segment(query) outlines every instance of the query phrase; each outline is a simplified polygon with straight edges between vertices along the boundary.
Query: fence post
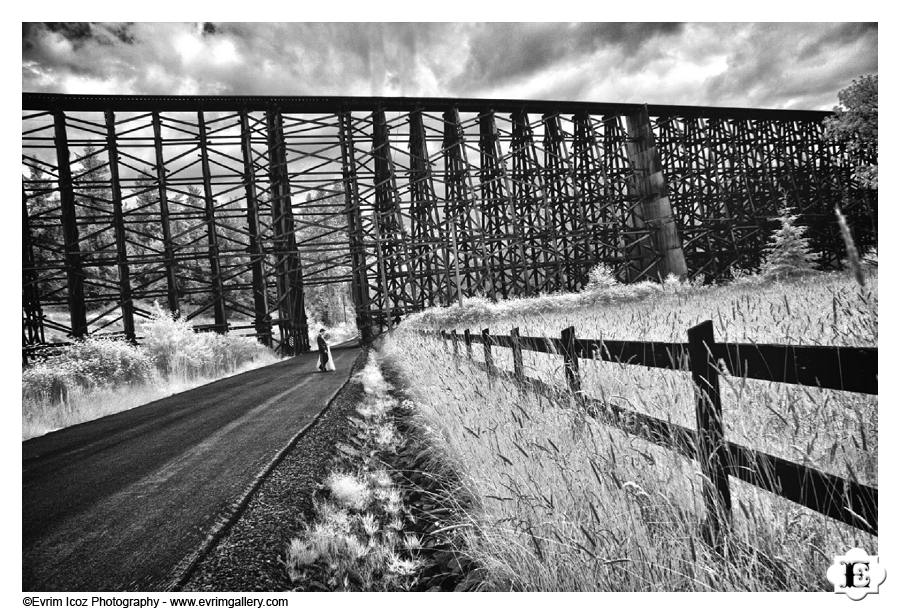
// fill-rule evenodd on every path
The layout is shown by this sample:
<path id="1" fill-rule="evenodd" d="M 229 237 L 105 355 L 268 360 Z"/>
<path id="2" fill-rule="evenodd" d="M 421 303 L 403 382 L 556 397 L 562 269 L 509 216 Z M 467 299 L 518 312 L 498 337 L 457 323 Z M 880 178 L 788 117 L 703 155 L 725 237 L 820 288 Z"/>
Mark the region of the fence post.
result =
<path id="1" fill-rule="evenodd" d="M 447 332 L 442 329 L 438 333 L 441 339 L 444 350 L 446 351 L 448 346 L 447 341 L 447 337 L 446 333 Z"/>
<path id="2" fill-rule="evenodd" d="M 458 356 L 459 352 L 459 343 L 457 331 L 454 328 L 451 332 L 451 336 L 453 348 L 453 352 L 454 356 Z"/>
<path id="3" fill-rule="evenodd" d="M 574 326 L 571 326 L 561 331 L 562 350 L 563 354 L 566 380 L 571 393 L 580 401 L 582 396 L 581 383 L 578 359 L 576 349 L 576 339 Z"/>
<path id="4" fill-rule="evenodd" d="M 484 328 L 481 333 L 484 355 L 485 365 L 489 375 L 492 375 L 494 371 L 494 365 L 491 350 L 491 340 L 489 328 Z"/>
<path id="5" fill-rule="evenodd" d="M 522 381 L 524 380 L 524 367 L 521 344 L 520 341 L 519 328 L 517 327 L 510 330 L 511 345 L 514 368 L 514 374 L 517 380 Z"/>
<path id="6" fill-rule="evenodd" d="M 472 360 L 472 337 L 470 329 L 464 329 L 464 340 L 466 348 L 467 359 Z"/>
<path id="7" fill-rule="evenodd" d="M 731 500 L 728 476 L 721 403 L 718 375 L 712 350 L 715 341 L 712 320 L 707 320 L 688 330 L 688 352 L 693 382 L 695 386 L 695 405 L 697 428 L 697 459 L 706 478 L 703 489 L 708 514 L 707 521 L 713 545 L 720 548 L 722 535 L 730 520 L 731 510 Z"/>

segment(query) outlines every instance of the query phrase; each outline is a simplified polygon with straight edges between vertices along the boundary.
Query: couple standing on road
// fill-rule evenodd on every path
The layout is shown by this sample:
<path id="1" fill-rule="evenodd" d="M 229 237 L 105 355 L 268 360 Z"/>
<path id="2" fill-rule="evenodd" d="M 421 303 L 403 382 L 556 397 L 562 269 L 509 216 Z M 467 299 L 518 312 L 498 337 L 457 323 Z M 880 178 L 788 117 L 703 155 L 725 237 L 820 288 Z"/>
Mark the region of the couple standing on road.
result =
<path id="1" fill-rule="evenodd" d="M 322 372 L 332 371 L 336 370 L 334 364 L 329 345 L 326 340 L 326 332 L 324 328 L 321 328 L 316 339 L 318 348 L 319 358 L 317 364 L 318 370 Z"/>

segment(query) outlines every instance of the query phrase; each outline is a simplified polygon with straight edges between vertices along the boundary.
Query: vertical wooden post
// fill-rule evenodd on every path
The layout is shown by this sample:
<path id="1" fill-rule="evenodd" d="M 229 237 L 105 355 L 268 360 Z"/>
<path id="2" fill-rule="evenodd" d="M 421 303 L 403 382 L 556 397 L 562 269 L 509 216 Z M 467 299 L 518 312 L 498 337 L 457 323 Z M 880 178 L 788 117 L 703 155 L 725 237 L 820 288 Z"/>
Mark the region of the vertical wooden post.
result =
<path id="1" fill-rule="evenodd" d="M 582 397 L 581 383 L 578 358 L 577 353 L 575 329 L 573 325 L 561 331 L 562 347 L 566 380 L 570 391 L 578 399 Z"/>
<path id="2" fill-rule="evenodd" d="M 452 250 L 454 262 L 454 278 L 456 290 L 456 299 L 460 308 L 464 307 L 462 284 L 460 270 L 460 256 L 457 220 L 454 213 L 449 219 L 451 230 Z"/>
<path id="3" fill-rule="evenodd" d="M 725 452 L 724 431 L 718 375 L 712 351 L 715 341 L 712 321 L 708 320 L 688 330 L 688 354 L 696 398 L 695 402 L 697 429 L 697 460 L 706 479 L 704 486 L 704 497 L 708 512 L 707 521 L 713 544 L 718 546 L 721 542 L 722 533 L 730 519 L 731 500 Z"/>
<path id="4" fill-rule="evenodd" d="M 510 330 L 512 357 L 513 355 L 514 374 L 517 380 L 522 381 L 524 380 L 524 365 L 520 337 L 520 332 L 518 327 L 517 327 Z"/>
<path id="5" fill-rule="evenodd" d="M 159 112 L 152 111 L 152 121 L 154 137 L 155 165 L 156 170 L 160 211 L 161 231 L 162 229 L 167 285 L 167 306 L 174 317 L 179 315 L 178 289 L 174 248 L 171 232 L 166 183 L 166 173 L 161 131 L 162 127 Z"/>
<path id="6" fill-rule="evenodd" d="M 272 213 L 276 269 L 278 284 L 278 304 L 282 354 L 292 355 L 309 350 L 309 336 L 305 305 L 302 265 L 297 248 L 291 200 L 291 190 L 282 115 L 276 107 L 266 110 L 269 160 L 270 202 Z"/>
<path id="7" fill-rule="evenodd" d="M 572 243 L 572 239 L 579 233 L 586 231 L 585 225 L 581 224 L 572 210 L 574 204 L 566 165 L 568 160 L 563 129 L 558 113 L 545 113 L 542 117 L 544 129 L 544 162 L 546 199 L 550 205 L 550 221 L 557 237 L 557 248 L 556 271 L 558 288 L 573 291 L 577 290 L 575 268 L 583 258 L 579 252 L 577 243 Z"/>
<path id="8" fill-rule="evenodd" d="M 105 120 L 107 132 L 107 149 L 110 172 L 111 190 L 113 209 L 113 221 L 119 281 L 120 305 L 122 316 L 123 331 L 127 340 L 134 343 L 136 339 L 134 317 L 134 309 L 128 259 L 120 178 L 119 174 L 118 155 L 114 112 L 108 109 L 105 113 Z"/>
<path id="9" fill-rule="evenodd" d="M 23 182 L 22 220 L 23 230 L 23 273 L 22 282 L 23 292 L 22 296 L 23 314 L 23 346 L 36 344 L 45 342 L 42 310 L 40 302 L 40 289 L 38 284 L 39 272 L 36 268 L 31 232 L 31 228 L 25 184 Z M 23 347 L 23 365 L 27 363 L 27 353 Z M 32 189 L 37 189 L 35 185 Z"/>
<path id="10" fill-rule="evenodd" d="M 459 356 L 459 341 L 457 332 L 454 328 L 451 332 L 452 343 L 453 347 L 453 352 L 454 356 Z"/>
<path id="11" fill-rule="evenodd" d="M 349 112 L 343 111 L 339 114 L 339 136 L 341 144 L 342 168 L 348 231 L 349 248 L 352 266 L 352 292 L 356 314 L 356 324 L 364 344 L 371 343 L 374 336 L 371 318 L 371 302 L 368 283 L 366 258 L 358 183 L 355 147 L 353 136 L 352 117 Z"/>
<path id="12" fill-rule="evenodd" d="M 410 160 L 409 179 L 410 203 L 410 219 L 413 255 L 414 259 L 419 261 L 419 273 L 424 278 L 419 284 L 422 294 L 421 306 L 431 306 L 444 303 L 436 301 L 439 292 L 446 291 L 448 296 L 453 283 L 450 272 L 450 258 L 448 244 L 443 238 L 448 234 L 443 228 L 444 223 L 438 207 L 430 158 L 428 152 L 426 131 L 421 110 L 413 110 L 409 115 L 409 148 Z M 445 279 L 445 287 L 441 288 L 441 277 Z"/>
<path id="13" fill-rule="evenodd" d="M 513 283 L 511 278 L 514 274 L 513 251 L 509 226 L 511 221 L 508 199 L 508 195 L 504 193 L 504 184 L 502 180 L 500 139 L 493 112 L 488 110 L 479 115 L 480 136 L 479 140 L 480 162 L 480 187 L 483 228 L 485 242 L 489 244 L 487 255 L 494 278 L 492 286 L 498 287 L 503 298 L 509 298 Z"/>
<path id="14" fill-rule="evenodd" d="M 381 247 L 384 264 L 383 273 L 386 277 L 383 297 L 383 309 L 387 315 L 389 328 L 393 328 L 393 319 L 397 313 L 405 314 L 410 309 L 416 310 L 419 292 L 404 223 L 400 196 L 397 189 L 397 179 L 391 151 L 390 128 L 387 122 L 384 110 L 379 108 L 373 112 L 372 118 L 373 126 L 373 155 L 376 222 L 381 239 L 385 243 Z M 387 307 L 390 298 L 391 308 Z"/>
<path id="15" fill-rule="evenodd" d="M 470 329 L 464 329 L 464 340 L 466 348 L 467 359 L 472 360 L 472 337 Z"/>
<path id="16" fill-rule="evenodd" d="M 535 292 L 560 290 L 555 284 L 557 277 L 551 274 L 563 257 L 557 250 L 556 233 L 560 231 L 552 225 L 552 206 L 547 202 L 543 170 L 539 163 L 532 129 L 527 112 L 522 109 L 511 114 L 512 128 L 511 154 L 513 162 L 513 201 L 522 214 L 523 226 L 527 236 L 527 256 L 534 282 L 529 288 Z"/>
<path id="17" fill-rule="evenodd" d="M 201 159 L 202 178 L 204 193 L 205 215 L 207 227 L 209 260 L 210 264 L 214 316 L 216 332 L 222 333 L 226 331 L 228 326 L 226 317 L 224 293 L 221 271 L 218 240 L 215 218 L 215 204 L 211 178 L 205 120 L 203 111 L 198 111 L 198 136 Z"/>
<path id="18" fill-rule="evenodd" d="M 481 332 L 482 341 L 484 353 L 485 366 L 489 374 L 493 374 L 494 369 L 494 365 L 491 350 L 491 340 L 489 328 L 484 328 Z"/>
<path id="19" fill-rule="evenodd" d="M 67 281 L 67 295 L 71 327 L 71 335 L 77 339 L 87 335 L 87 322 L 84 289 L 84 275 L 79 240 L 72 177 L 66 127 L 66 118 L 62 111 L 54 111 L 55 145 L 57 156 L 58 180 L 60 195 L 61 219 L 65 252 L 65 262 Z"/>
<path id="20" fill-rule="evenodd" d="M 590 116 L 586 111 L 579 111 L 573 117 L 574 131 L 573 154 L 573 164 L 575 171 L 575 187 L 578 194 L 585 236 L 585 253 L 588 260 L 594 263 L 615 258 L 615 245 L 618 239 L 613 231 L 613 222 L 615 218 L 610 212 L 612 206 L 607 196 L 609 192 L 609 178 L 603 163 L 604 157 L 599 146 L 596 132 Z M 589 270 L 590 265 L 586 265 L 585 272 Z"/>
<path id="21" fill-rule="evenodd" d="M 251 256 L 251 268 L 254 305 L 254 322 L 257 338 L 262 343 L 270 348 L 272 344 L 272 328 L 267 301 L 264 268 L 265 253 L 260 242 L 258 205 L 256 185 L 256 176 L 253 159 L 252 137 L 247 110 L 239 111 L 240 122 L 247 218 L 248 249 Z"/>
<path id="22" fill-rule="evenodd" d="M 530 279 L 527 271 L 529 264 L 525 252 L 525 235 L 517 204 L 513 199 L 514 189 L 500 143 L 501 139 L 497 125 L 494 111 L 490 110 L 482 115 L 481 122 L 482 169 L 494 168 L 493 181 L 497 183 L 495 190 L 498 200 L 495 204 L 498 208 L 498 214 L 505 218 L 507 227 L 505 248 L 508 252 L 505 266 L 509 269 L 507 278 L 511 281 L 509 288 L 504 287 L 504 298 L 531 294 Z"/>
<path id="23" fill-rule="evenodd" d="M 444 128 L 443 141 L 445 172 L 445 214 L 452 216 L 454 227 L 454 248 L 457 260 L 461 251 L 464 257 L 463 270 L 466 286 L 470 293 L 481 291 L 485 292 L 492 298 L 496 298 L 496 291 L 490 264 L 490 259 L 485 241 L 485 233 L 482 213 L 474 203 L 475 195 L 465 141 L 465 133 L 457 107 L 453 106 L 443 113 Z"/>
<path id="24" fill-rule="evenodd" d="M 653 246 L 659 261 L 657 273 L 660 278 L 673 274 L 679 277 L 687 277 L 688 271 L 677 226 L 674 219 L 666 182 L 657 150 L 647 107 L 645 105 L 640 111 L 625 118 L 630 139 L 627 149 L 635 174 L 635 186 L 637 194 L 641 201 L 642 221 L 652 230 Z"/>

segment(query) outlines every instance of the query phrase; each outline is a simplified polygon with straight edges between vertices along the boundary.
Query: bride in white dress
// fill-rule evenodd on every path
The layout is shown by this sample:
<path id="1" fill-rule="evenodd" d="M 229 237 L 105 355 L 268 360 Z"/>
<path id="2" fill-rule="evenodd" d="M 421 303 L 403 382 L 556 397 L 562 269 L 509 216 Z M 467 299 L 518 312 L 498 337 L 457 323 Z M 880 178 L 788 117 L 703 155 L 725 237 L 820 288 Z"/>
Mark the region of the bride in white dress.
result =
<path id="1" fill-rule="evenodd" d="M 320 329 L 316 340 L 319 354 L 317 365 L 318 370 L 323 372 L 336 370 L 335 368 L 330 348 L 326 340 L 326 333 L 324 328 Z"/>

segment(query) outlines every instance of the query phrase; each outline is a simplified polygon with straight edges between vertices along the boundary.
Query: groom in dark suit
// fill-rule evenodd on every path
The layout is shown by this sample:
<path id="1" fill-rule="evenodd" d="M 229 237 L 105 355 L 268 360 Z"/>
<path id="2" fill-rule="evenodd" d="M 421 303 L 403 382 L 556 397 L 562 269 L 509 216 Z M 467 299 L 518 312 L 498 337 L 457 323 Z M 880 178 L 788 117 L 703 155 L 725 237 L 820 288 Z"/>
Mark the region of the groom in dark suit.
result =
<path id="1" fill-rule="evenodd" d="M 326 372 L 326 365 L 328 361 L 328 346 L 324 337 L 325 329 L 321 328 L 316 339 L 319 356 L 318 367 L 321 372 Z"/>

